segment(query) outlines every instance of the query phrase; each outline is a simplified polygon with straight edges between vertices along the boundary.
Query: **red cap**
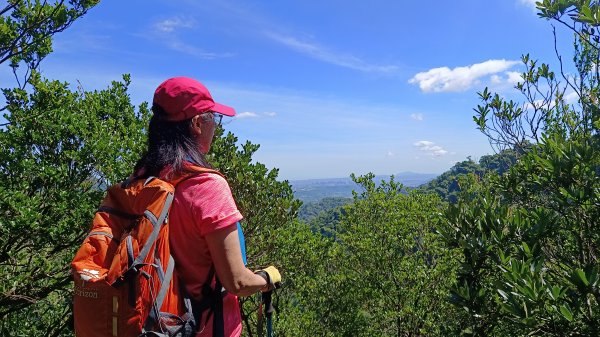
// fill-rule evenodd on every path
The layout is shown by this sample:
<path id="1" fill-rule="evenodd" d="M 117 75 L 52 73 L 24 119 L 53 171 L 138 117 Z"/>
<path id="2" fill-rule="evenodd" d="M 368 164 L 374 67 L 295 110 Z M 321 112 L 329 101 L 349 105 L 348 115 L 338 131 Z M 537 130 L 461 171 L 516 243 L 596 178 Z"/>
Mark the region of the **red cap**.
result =
<path id="1" fill-rule="evenodd" d="M 185 77 L 177 77 L 168 79 L 159 85 L 154 94 L 153 103 L 161 107 L 165 111 L 167 121 L 181 121 L 206 112 L 215 112 L 227 116 L 234 116 L 236 111 L 232 108 L 215 102 L 207 88 L 199 82 L 191 78 Z"/>

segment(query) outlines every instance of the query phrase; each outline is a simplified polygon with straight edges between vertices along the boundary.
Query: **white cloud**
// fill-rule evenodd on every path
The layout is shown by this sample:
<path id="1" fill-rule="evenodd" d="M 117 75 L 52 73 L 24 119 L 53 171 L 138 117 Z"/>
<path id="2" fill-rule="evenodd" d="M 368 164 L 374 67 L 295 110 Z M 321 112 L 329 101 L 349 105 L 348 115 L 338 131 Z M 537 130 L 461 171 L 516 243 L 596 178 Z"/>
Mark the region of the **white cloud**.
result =
<path id="1" fill-rule="evenodd" d="M 196 57 L 203 59 L 211 59 L 233 57 L 233 53 L 220 53 L 208 52 L 203 49 L 196 46 L 196 45 L 185 42 L 179 37 L 179 31 L 182 29 L 192 29 L 196 27 L 196 21 L 190 18 L 174 17 L 160 21 L 153 24 L 154 34 L 144 34 L 145 37 L 150 37 L 162 42 L 170 49 Z"/>
<path id="2" fill-rule="evenodd" d="M 536 100 L 532 103 L 528 102 L 523 105 L 523 109 L 528 110 L 533 110 L 537 109 L 546 108 L 550 109 L 554 107 L 555 105 L 553 101 L 548 104 L 549 103 L 544 103 L 544 100 L 538 99 L 540 100 Z"/>
<path id="3" fill-rule="evenodd" d="M 181 41 L 178 38 L 174 37 L 170 40 L 165 41 L 170 48 L 177 51 L 200 58 L 204 59 L 208 59 L 225 58 L 235 56 L 231 53 L 219 53 L 207 52 L 200 48 L 194 46 L 190 44 L 185 43 Z"/>
<path id="4" fill-rule="evenodd" d="M 238 114 L 236 114 L 235 118 L 239 119 L 250 118 L 254 118 L 258 117 L 258 114 L 254 112 L 242 112 Z"/>
<path id="5" fill-rule="evenodd" d="M 394 157 L 395 155 L 392 151 L 388 151 L 387 154 L 388 157 Z"/>
<path id="6" fill-rule="evenodd" d="M 545 108 L 543 109 L 550 109 L 554 108 L 556 104 L 554 100 L 547 102 L 541 99 L 537 99 L 532 103 L 528 102 L 523 105 L 523 109 L 529 110 Z M 563 97 L 564 102 L 568 104 L 576 104 L 579 100 L 579 96 L 577 92 L 571 91 L 573 92 L 566 93 Z"/>
<path id="7" fill-rule="evenodd" d="M 433 142 L 425 140 L 420 141 L 416 142 L 413 145 L 416 147 L 421 151 L 425 152 L 431 156 L 435 157 L 442 156 L 448 154 L 448 151 L 447 151 L 440 146 L 437 145 Z"/>
<path id="8" fill-rule="evenodd" d="M 154 27 L 157 31 L 165 33 L 172 33 L 178 28 L 191 28 L 195 27 L 195 21 L 192 19 L 184 19 L 180 17 L 175 17 L 154 23 Z"/>
<path id="9" fill-rule="evenodd" d="M 564 99 L 566 103 L 572 104 L 577 103 L 579 99 L 579 96 L 576 91 L 575 93 L 574 91 L 564 95 Z"/>
<path id="10" fill-rule="evenodd" d="M 507 73 L 506 71 L 507 79 L 507 80 L 510 84 L 515 85 L 520 82 L 522 82 L 524 81 L 521 72 L 512 71 L 508 71 Z"/>
<path id="11" fill-rule="evenodd" d="M 278 114 L 275 112 L 265 112 L 261 113 L 246 111 L 247 112 L 242 112 L 238 114 L 234 117 L 240 119 L 251 118 L 268 117 L 274 117 Z"/>
<path id="12" fill-rule="evenodd" d="M 517 71 L 506 71 L 503 75 L 494 74 L 490 76 L 490 82 L 493 86 L 496 91 L 506 90 L 508 88 L 514 88 L 519 82 L 523 83 L 522 73 Z"/>
<path id="13" fill-rule="evenodd" d="M 520 62 L 518 61 L 503 60 L 490 60 L 468 66 L 458 67 L 452 69 L 445 67 L 434 68 L 427 71 L 418 73 L 408 81 L 412 84 L 418 84 L 422 92 L 453 92 L 464 91 L 480 83 L 481 78 L 489 75 L 493 75 L 505 71 Z"/>
<path id="14" fill-rule="evenodd" d="M 423 119 L 423 114 L 419 113 L 414 113 L 410 115 L 411 119 L 418 121 L 422 121 Z"/>
<path id="15" fill-rule="evenodd" d="M 312 43 L 302 41 L 294 37 L 281 35 L 273 32 L 266 32 L 264 35 L 272 40 L 301 53 L 322 61 L 342 67 L 348 68 L 364 72 L 390 74 L 398 71 L 399 67 L 392 65 L 379 65 L 371 64 L 363 60 L 352 55 L 333 52 L 325 47 Z"/>
<path id="16" fill-rule="evenodd" d="M 533 8 L 535 9 L 536 7 L 536 1 L 541 1 L 539 0 L 518 0 L 519 3 Z"/>

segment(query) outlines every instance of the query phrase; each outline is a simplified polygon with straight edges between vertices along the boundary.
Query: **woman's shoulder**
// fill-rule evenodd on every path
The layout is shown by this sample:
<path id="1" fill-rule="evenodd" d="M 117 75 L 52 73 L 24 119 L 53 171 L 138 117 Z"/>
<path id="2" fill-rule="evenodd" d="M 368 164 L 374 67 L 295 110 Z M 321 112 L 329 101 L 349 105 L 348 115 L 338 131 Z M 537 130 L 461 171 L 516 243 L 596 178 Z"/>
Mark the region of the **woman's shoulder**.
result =
<path id="1" fill-rule="evenodd" d="M 179 184 L 178 188 L 189 188 L 205 190 L 209 190 L 220 189 L 224 188 L 229 189 L 229 186 L 227 181 L 223 176 L 216 172 L 204 172 L 191 175 L 191 176 Z"/>
<path id="2" fill-rule="evenodd" d="M 183 182 L 176 186 L 175 197 L 179 202 L 188 203 L 196 209 L 202 209 L 205 217 L 209 209 L 219 212 L 229 214 L 237 210 L 231 190 L 225 178 L 219 174 L 211 173 L 201 173 L 189 178 Z M 223 209 L 227 209 L 226 213 Z"/>

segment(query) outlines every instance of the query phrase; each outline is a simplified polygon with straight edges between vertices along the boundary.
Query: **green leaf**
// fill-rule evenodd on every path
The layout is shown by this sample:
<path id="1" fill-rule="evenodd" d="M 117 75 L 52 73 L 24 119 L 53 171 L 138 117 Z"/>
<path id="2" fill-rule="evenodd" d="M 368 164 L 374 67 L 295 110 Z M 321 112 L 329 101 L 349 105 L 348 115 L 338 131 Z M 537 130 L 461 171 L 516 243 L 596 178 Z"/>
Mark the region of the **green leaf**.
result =
<path id="1" fill-rule="evenodd" d="M 563 317 L 569 321 L 573 321 L 573 315 L 570 308 L 565 304 L 560 306 L 560 311 Z"/>
<path id="2" fill-rule="evenodd" d="M 577 269 L 576 272 L 576 274 L 580 281 L 586 286 L 590 285 L 586 275 L 585 271 L 584 271 L 581 269 Z"/>
<path id="3" fill-rule="evenodd" d="M 562 289 L 558 286 L 553 286 L 550 290 L 549 288 L 549 292 L 552 299 L 555 300 L 559 299 L 562 293 Z"/>

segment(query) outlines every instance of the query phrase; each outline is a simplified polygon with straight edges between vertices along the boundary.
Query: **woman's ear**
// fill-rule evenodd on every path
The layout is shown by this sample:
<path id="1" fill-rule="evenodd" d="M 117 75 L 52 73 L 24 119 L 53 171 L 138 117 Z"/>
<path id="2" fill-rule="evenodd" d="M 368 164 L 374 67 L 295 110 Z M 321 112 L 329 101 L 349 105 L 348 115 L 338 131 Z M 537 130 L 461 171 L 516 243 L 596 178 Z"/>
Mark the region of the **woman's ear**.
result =
<path id="1" fill-rule="evenodd" d="M 192 134 L 192 135 L 199 136 L 202 132 L 202 127 L 203 119 L 202 121 L 201 115 L 197 115 L 193 117 L 192 117 L 190 125 L 190 130 Z"/>

